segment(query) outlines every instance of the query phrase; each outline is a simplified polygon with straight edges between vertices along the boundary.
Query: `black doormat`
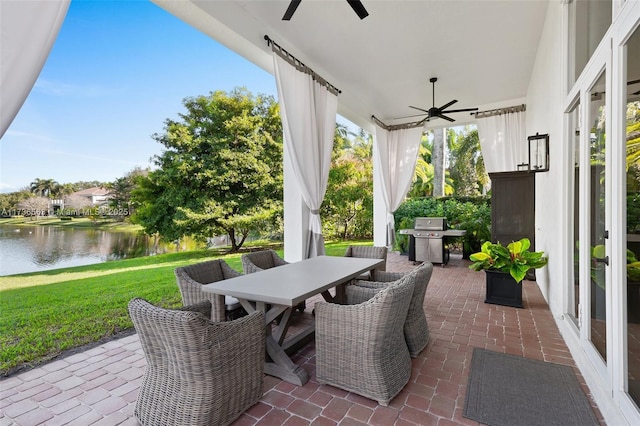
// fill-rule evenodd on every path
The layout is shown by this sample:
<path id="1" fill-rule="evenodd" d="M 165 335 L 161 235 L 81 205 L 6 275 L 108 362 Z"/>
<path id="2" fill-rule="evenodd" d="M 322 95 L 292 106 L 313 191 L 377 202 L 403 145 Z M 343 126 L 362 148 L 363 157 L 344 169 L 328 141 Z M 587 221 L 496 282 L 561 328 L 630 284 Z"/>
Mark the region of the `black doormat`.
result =
<path id="1" fill-rule="evenodd" d="M 474 348 L 463 416 L 490 426 L 544 425 L 579 426 L 600 425 L 571 367 Z"/>

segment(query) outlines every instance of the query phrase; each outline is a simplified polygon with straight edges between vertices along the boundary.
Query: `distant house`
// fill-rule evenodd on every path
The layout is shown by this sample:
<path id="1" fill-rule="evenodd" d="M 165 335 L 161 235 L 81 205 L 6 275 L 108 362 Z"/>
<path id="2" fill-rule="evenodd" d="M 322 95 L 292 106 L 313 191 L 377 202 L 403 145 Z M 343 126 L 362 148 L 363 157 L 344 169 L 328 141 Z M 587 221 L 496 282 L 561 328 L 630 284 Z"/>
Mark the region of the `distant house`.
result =
<path id="1" fill-rule="evenodd" d="M 90 202 L 91 206 L 100 206 L 107 205 L 109 201 L 112 197 L 109 190 L 105 188 L 97 187 L 90 188 L 75 192 L 70 195 L 73 196 L 77 196 L 86 197 Z"/>

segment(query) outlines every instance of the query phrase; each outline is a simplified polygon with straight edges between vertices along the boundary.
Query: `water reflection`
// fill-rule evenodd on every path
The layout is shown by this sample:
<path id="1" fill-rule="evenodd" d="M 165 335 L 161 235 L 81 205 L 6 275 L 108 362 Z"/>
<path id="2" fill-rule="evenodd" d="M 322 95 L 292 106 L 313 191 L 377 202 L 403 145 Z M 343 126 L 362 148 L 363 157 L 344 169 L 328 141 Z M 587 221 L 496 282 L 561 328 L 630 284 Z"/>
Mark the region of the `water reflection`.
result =
<path id="1" fill-rule="evenodd" d="M 113 232 L 91 229 L 76 229 L 41 226 L 29 227 L 17 227 L 3 224 L 0 228 L 0 275 L 7 275 L 99 263 L 104 261 L 147 256 L 164 253 L 196 249 L 202 247 L 191 240 L 182 241 L 178 247 L 173 243 L 163 243 L 157 238 L 147 236 L 141 233 L 127 232 Z"/>

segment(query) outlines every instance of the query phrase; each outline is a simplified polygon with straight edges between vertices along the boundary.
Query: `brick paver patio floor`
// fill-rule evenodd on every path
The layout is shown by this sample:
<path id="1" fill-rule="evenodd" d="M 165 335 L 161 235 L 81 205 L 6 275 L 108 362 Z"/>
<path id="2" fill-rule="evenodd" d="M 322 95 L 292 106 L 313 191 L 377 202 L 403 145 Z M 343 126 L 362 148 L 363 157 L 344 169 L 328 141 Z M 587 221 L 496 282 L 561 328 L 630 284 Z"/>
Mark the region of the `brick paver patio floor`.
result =
<path id="1" fill-rule="evenodd" d="M 523 296 L 525 309 L 484 304 L 485 273 L 468 270 L 468 261 L 453 255 L 447 267 L 436 266 L 427 290 L 424 306 L 429 325 L 430 339 L 428 346 L 414 362 L 410 382 L 388 407 L 379 406 L 376 402 L 333 387 L 319 384 L 315 381 L 315 348 L 312 342 L 294 355 L 293 359 L 310 373 L 311 379 L 305 386 L 299 387 L 265 375 L 263 398 L 233 424 L 238 425 L 474 425 L 478 423 L 462 417 L 472 351 L 476 347 L 572 366 L 588 397 L 590 393 L 578 371 L 538 288 L 534 282 L 524 281 Z M 146 363 L 138 339 L 135 334 L 0 380 L 0 425 L 138 425 L 133 413 L 138 389 Z M 389 254 L 387 270 L 404 271 L 415 267 L 405 256 Z M 603 417 L 592 402 L 597 418 Z M 307 305 L 307 312 L 314 306 L 311 300 Z"/>

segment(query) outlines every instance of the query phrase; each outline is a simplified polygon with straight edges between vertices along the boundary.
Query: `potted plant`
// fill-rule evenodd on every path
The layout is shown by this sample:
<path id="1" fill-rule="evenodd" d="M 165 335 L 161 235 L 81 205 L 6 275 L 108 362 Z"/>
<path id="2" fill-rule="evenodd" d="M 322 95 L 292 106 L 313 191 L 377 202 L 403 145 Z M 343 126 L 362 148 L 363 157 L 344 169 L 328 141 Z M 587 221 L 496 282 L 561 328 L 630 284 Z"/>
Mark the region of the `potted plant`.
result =
<path id="1" fill-rule="evenodd" d="M 530 245 L 529 239 L 524 238 L 520 240 L 512 242 L 505 247 L 501 244 L 488 241 L 482 244 L 481 251 L 469 256 L 472 263 L 469 268 L 477 271 L 484 270 L 486 274 L 486 297 L 485 302 L 509 306 L 522 307 L 522 288 L 521 283 L 529 270 L 543 267 L 547 264 L 548 258 L 544 256 L 544 252 L 535 252 L 529 251 Z"/>

